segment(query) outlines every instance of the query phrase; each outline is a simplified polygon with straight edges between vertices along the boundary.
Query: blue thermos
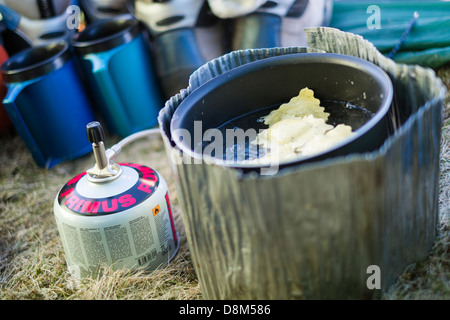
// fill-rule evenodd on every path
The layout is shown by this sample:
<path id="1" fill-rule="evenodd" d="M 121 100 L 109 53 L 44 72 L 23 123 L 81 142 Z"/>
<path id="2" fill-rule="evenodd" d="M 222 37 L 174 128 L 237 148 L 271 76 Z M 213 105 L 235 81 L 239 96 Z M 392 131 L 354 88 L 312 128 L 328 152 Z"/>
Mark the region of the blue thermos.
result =
<path id="1" fill-rule="evenodd" d="M 71 43 L 80 61 L 82 70 L 96 103 L 97 109 L 109 132 L 124 137 L 141 130 L 147 129 L 157 125 L 157 116 L 164 103 L 154 67 L 153 60 L 145 30 L 139 21 L 129 14 L 125 14 L 108 19 L 101 19 L 88 26 L 85 30 L 75 35 Z"/>
<path id="2" fill-rule="evenodd" d="M 90 152 L 91 147 L 85 138 L 85 124 L 95 119 L 91 104 L 78 72 L 75 59 L 66 42 L 61 41 L 27 49 L 15 54 L 1 66 L 2 77 L 7 87 L 7 93 L 4 99 L 3 104 L 9 115 L 17 132 L 25 143 L 37 164 L 41 167 L 50 168 L 63 161 L 77 158 Z"/>

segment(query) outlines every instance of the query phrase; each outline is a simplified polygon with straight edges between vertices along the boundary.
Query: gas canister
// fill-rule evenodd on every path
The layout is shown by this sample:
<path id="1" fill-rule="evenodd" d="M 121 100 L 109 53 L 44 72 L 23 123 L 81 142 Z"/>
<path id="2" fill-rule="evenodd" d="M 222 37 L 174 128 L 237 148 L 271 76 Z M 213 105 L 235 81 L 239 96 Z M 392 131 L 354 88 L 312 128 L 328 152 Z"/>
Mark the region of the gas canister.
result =
<path id="1" fill-rule="evenodd" d="M 78 278 L 99 275 L 102 266 L 109 266 L 115 270 L 124 267 L 132 269 L 141 268 L 153 270 L 168 263 L 178 251 L 178 239 L 170 202 L 167 183 L 158 172 L 146 166 L 132 163 L 115 163 L 114 158 L 126 144 L 155 131 L 149 130 L 140 132 L 125 139 L 110 149 L 105 150 L 103 130 L 99 122 L 92 122 L 87 125 L 88 140 L 92 143 L 96 163 L 94 167 L 78 175 L 66 183 L 59 192 L 54 203 L 54 215 L 63 246 L 69 271 Z"/>

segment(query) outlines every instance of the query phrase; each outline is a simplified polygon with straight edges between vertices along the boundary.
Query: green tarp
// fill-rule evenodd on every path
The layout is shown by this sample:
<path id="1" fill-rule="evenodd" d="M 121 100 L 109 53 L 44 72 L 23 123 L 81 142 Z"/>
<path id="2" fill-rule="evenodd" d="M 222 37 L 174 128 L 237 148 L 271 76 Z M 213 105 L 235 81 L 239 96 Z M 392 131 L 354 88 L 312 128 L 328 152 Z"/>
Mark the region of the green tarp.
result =
<path id="1" fill-rule="evenodd" d="M 416 11 L 419 16 L 400 49 L 392 58 L 397 62 L 422 65 L 427 67 L 436 68 L 450 62 L 450 2 L 446 1 L 365 1 L 361 2 L 349 1 L 335 1 L 330 26 L 341 30 L 358 34 L 374 44 L 383 54 L 388 55 L 400 40 L 404 32 L 408 27 Z"/>

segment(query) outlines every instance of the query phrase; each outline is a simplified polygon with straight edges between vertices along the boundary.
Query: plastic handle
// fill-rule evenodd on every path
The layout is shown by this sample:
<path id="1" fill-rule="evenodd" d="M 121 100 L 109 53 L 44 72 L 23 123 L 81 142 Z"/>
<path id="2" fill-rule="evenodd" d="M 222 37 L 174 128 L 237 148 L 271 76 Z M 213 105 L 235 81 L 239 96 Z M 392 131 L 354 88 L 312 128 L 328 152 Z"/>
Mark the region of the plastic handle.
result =
<path id="1" fill-rule="evenodd" d="M 21 18 L 20 14 L 5 5 L 1 4 L 0 5 L 0 13 L 2 14 L 4 23 L 10 30 L 15 31 L 19 25 Z"/>
<path id="2" fill-rule="evenodd" d="M 118 125 L 120 127 L 128 128 L 130 126 L 129 122 L 129 118 L 126 112 L 113 79 L 108 68 L 109 62 L 118 50 L 117 49 L 108 52 L 92 54 L 88 54 L 85 58 L 91 61 L 92 65 L 92 75 L 94 78 L 95 83 L 97 83 L 100 93 L 108 107 L 108 112 L 114 113 L 116 119 L 120 119 Z"/>
<path id="3" fill-rule="evenodd" d="M 46 161 L 44 156 L 41 152 L 33 136 L 29 130 L 16 104 L 16 100 L 20 93 L 27 87 L 37 81 L 27 81 L 29 82 L 9 84 L 7 86 L 7 92 L 5 97 L 3 100 L 3 104 L 9 115 L 14 126 L 18 133 L 22 138 L 34 157 L 36 162 L 42 166 L 44 166 Z"/>

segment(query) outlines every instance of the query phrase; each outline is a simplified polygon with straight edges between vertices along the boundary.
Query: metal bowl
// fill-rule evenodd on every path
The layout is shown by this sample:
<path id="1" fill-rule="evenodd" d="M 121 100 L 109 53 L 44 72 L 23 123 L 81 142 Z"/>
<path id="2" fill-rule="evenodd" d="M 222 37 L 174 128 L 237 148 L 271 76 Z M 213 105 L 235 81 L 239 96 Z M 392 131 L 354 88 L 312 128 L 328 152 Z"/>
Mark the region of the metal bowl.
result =
<path id="1" fill-rule="evenodd" d="M 329 149 L 316 155 L 300 157 L 293 160 L 278 163 L 281 167 L 322 160 L 326 158 L 373 151 L 379 148 L 390 134 L 388 114 L 393 98 L 393 87 L 389 76 L 380 68 L 362 59 L 344 55 L 324 53 L 301 53 L 268 58 L 243 65 L 230 70 L 212 79 L 195 90 L 184 99 L 173 115 L 170 128 L 173 141 L 183 152 L 192 158 L 206 160 L 210 163 L 237 168 L 250 169 L 261 168 L 261 164 L 231 161 L 215 158 L 196 150 L 197 137 L 203 137 L 207 130 L 218 128 L 235 119 L 255 112 L 260 109 L 285 103 L 298 94 L 302 88 L 307 87 L 313 90 L 316 98 L 322 101 L 340 101 L 357 105 L 372 113 L 371 117 L 356 129 L 351 137 Z M 335 110 L 331 109 L 325 110 L 333 116 Z M 186 133 L 190 134 L 191 139 L 186 139 Z M 353 127 L 354 123 L 346 123 Z M 201 120 L 201 129 L 198 125 Z M 246 130 L 250 128 L 240 128 Z"/>

